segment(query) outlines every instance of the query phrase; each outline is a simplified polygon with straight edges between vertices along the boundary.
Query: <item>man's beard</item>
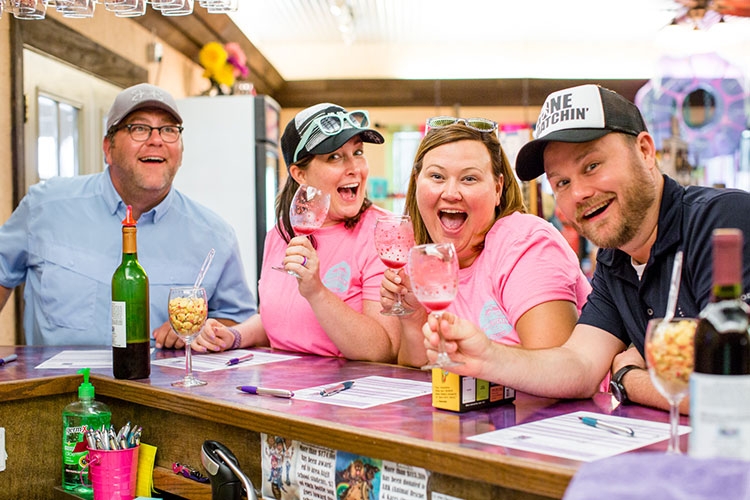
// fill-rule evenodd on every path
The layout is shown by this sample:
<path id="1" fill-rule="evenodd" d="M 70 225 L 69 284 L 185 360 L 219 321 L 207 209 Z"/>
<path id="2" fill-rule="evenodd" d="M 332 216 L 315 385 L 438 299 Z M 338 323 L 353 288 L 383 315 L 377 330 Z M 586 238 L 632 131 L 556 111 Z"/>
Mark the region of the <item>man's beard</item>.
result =
<path id="1" fill-rule="evenodd" d="M 629 242 L 636 236 L 649 209 L 655 201 L 657 197 L 654 186 L 645 168 L 637 159 L 633 158 L 630 165 L 633 176 L 628 186 L 624 187 L 622 196 L 618 198 L 620 209 L 620 219 L 613 222 L 611 213 L 610 220 L 606 221 L 604 226 L 595 224 L 583 225 L 581 216 L 577 214 L 574 226 L 579 233 L 601 248 L 620 248 Z M 613 231 L 606 231 L 609 235 L 603 233 L 602 228 L 614 224 Z"/>

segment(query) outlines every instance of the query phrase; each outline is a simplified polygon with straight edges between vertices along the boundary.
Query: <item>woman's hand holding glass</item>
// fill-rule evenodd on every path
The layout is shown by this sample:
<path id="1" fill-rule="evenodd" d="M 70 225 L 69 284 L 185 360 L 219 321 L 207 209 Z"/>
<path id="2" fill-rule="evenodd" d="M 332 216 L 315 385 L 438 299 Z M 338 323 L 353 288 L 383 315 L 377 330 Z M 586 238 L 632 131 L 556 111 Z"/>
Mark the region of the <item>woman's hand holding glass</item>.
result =
<path id="1" fill-rule="evenodd" d="M 390 307 L 399 299 L 403 305 L 412 310 L 409 317 L 417 317 L 420 321 L 420 325 L 424 323 L 424 318 L 426 311 L 414 294 L 411 287 L 411 283 L 408 275 L 404 269 L 395 270 L 393 269 L 386 269 L 381 282 L 380 302 L 382 307 L 386 309 Z M 416 312 L 420 312 L 420 314 L 413 314 Z"/>
<path id="2" fill-rule="evenodd" d="M 192 349 L 197 352 L 220 352 L 229 349 L 232 345 L 234 341 L 234 337 L 233 333 L 217 320 L 211 318 L 207 320 L 205 325 L 200 334 L 192 343 Z"/>
<path id="3" fill-rule="evenodd" d="M 291 239 L 287 247 L 286 254 L 282 263 L 291 275 L 293 273 L 298 279 L 298 288 L 300 293 L 303 297 L 308 298 L 312 294 L 324 287 L 320 277 L 319 266 L 319 261 L 317 252 L 308 238 L 304 236 L 298 236 Z"/>

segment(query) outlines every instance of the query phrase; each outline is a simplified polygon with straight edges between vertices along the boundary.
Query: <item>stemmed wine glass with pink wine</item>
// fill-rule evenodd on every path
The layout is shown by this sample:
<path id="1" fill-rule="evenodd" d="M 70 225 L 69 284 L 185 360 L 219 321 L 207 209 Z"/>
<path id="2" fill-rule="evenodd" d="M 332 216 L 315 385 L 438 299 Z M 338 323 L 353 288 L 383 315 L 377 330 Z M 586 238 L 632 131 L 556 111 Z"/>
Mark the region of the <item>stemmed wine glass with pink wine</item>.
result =
<path id="1" fill-rule="evenodd" d="M 439 319 L 442 314 L 452 302 L 457 294 L 459 265 L 454 245 L 450 243 L 416 245 L 410 250 L 408 264 L 410 280 L 414 294 L 419 301 L 428 311 Z M 436 368 L 444 368 L 464 364 L 451 360 L 445 349 L 443 338 L 440 334 L 440 340 L 438 356 L 434 364 L 429 364 L 420 367 L 424 370 Z"/>
<path id="2" fill-rule="evenodd" d="M 374 241 L 381 261 L 390 269 L 397 271 L 405 266 L 408 261 L 409 251 L 415 244 L 411 218 L 407 215 L 389 215 L 378 217 L 375 227 Z M 403 304 L 401 294 L 397 294 L 395 302 L 390 307 L 382 309 L 381 314 L 394 316 L 407 315 L 415 312 Z"/>
<path id="3" fill-rule="evenodd" d="M 296 237 L 302 235 L 307 236 L 311 234 L 323 225 L 326 219 L 330 205 L 330 194 L 325 193 L 319 189 L 309 185 L 301 184 L 295 193 L 290 206 L 290 221 Z M 287 271 L 282 264 L 280 267 L 273 266 L 272 269 L 285 272 L 297 278 L 301 278 L 295 271 Z"/>

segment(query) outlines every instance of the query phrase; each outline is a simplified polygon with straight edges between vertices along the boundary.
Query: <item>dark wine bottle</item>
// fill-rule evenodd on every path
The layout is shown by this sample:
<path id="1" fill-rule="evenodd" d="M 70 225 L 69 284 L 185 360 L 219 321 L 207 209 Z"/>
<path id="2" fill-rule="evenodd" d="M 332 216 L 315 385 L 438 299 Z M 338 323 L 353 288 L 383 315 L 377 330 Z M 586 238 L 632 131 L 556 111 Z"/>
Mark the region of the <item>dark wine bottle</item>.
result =
<path id="1" fill-rule="evenodd" d="M 724 457 L 750 459 L 750 307 L 742 301 L 743 235 L 739 229 L 716 229 L 712 234 L 713 250 L 713 278 L 712 301 L 701 312 L 695 336 L 695 357 L 694 370 L 690 380 L 690 410 L 692 431 L 690 437 L 690 455 L 698 457 Z"/>
<path id="2" fill-rule="evenodd" d="M 113 374 L 116 379 L 136 379 L 150 377 L 150 333 L 149 310 L 149 285 L 146 273 L 137 260 L 136 223 L 132 216 L 132 207 L 128 206 L 125 220 L 122 221 L 122 234 L 123 248 L 122 261 L 112 277 L 112 328 Z"/>

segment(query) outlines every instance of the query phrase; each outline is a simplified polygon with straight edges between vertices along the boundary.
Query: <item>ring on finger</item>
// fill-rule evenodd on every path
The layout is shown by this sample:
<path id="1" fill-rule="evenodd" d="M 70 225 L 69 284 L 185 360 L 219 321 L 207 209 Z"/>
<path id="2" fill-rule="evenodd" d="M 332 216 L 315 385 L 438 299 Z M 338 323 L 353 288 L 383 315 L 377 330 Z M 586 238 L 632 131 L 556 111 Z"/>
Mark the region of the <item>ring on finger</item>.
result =
<path id="1" fill-rule="evenodd" d="M 303 260 L 301 264 L 304 267 L 307 261 L 307 259 L 304 255 L 303 258 Z"/>

